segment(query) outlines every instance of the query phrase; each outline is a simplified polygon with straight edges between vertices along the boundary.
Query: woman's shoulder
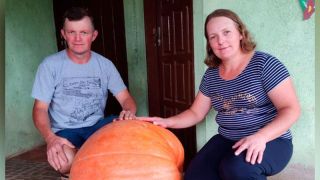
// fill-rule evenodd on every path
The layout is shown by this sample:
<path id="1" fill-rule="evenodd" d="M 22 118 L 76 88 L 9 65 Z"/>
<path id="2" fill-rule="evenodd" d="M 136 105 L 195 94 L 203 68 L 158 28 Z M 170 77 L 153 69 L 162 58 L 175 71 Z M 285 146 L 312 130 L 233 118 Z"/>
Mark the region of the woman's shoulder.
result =
<path id="1" fill-rule="evenodd" d="M 254 58 L 265 59 L 269 59 L 271 57 L 275 57 L 269 53 L 261 51 L 255 51 L 253 58 L 254 56 Z"/>
<path id="2" fill-rule="evenodd" d="M 205 79 L 215 79 L 219 77 L 218 67 L 208 67 L 205 71 L 205 73 L 204 73 L 202 78 Z"/>
<path id="3" fill-rule="evenodd" d="M 208 67 L 205 71 L 205 75 L 212 74 L 216 72 L 218 72 L 218 67 Z"/>
<path id="4" fill-rule="evenodd" d="M 279 61 L 276 57 L 266 52 L 260 51 L 255 51 L 254 56 L 252 58 L 254 63 L 258 64 L 262 64 L 271 63 L 277 61 Z"/>

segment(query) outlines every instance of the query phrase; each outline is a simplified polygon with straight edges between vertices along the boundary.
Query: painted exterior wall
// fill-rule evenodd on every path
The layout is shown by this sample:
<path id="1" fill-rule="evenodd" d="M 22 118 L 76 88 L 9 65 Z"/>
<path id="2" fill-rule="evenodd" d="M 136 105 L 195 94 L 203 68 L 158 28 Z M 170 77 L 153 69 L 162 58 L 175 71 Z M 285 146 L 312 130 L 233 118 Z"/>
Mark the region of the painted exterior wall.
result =
<path id="1" fill-rule="evenodd" d="M 4 0 L 0 0 L 0 179 L 4 179 L 5 175 L 4 169 L 5 163 L 4 158 L 5 160 L 4 149 L 4 141 L 5 135 L 4 130 L 5 132 L 4 125 L 5 119 L 4 106 L 5 108 L 4 102 L 5 98 L 4 97 L 5 93 L 4 82 L 4 73 L 5 69 L 4 66 L 5 62 L 4 57 L 5 57 L 4 52 L 4 35 L 5 31 L 4 26 L 4 4 L 5 6 Z"/>
<path id="2" fill-rule="evenodd" d="M 143 0 L 124 0 L 125 25 L 127 57 L 128 64 L 128 68 L 129 88 L 130 92 L 135 99 L 137 104 L 137 115 L 142 116 L 148 115 L 148 103 L 147 80 L 147 72 L 145 42 L 144 19 L 143 4 Z"/>
<path id="3" fill-rule="evenodd" d="M 320 180 L 320 154 L 318 153 L 320 148 L 320 9 L 318 8 L 316 8 L 316 33 L 315 50 L 316 54 L 315 71 L 315 77 L 316 89 L 315 93 L 316 97 L 315 100 L 316 98 L 316 129 L 315 140 L 317 153 L 315 153 L 316 157 L 315 160 L 316 164 L 315 173 L 316 180 Z M 320 3 L 320 0 L 317 0 L 316 3 L 316 7 L 319 7 Z"/>
<path id="4" fill-rule="evenodd" d="M 5 77 L 5 96 L 6 100 L 5 105 L 5 111 L 6 115 L 5 120 L 6 155 L 8 156 L 31 148 L 43 142 L 38 132 L 34 127 L 32 119 L 32 114 L 33 100 L 30 96 L 34 78 L 37 68 L 39 64 L 45 56 L 57 51 L 56 45 L 52 6 L 52 0 L 11 0 L 6 2 L 5 33 L 5 59 L 6 57 L 5 66 L 6 70 Z"/>

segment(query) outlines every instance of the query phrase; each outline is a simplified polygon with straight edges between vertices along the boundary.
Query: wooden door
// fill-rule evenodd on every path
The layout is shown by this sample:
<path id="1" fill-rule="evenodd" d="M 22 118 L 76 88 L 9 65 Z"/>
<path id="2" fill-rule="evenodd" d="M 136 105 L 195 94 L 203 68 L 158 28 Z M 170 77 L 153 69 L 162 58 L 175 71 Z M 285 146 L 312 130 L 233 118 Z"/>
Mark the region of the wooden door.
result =
<path id="1" fill-rule="evenodd" d="M 144 0 L 144 4 L 146 36 L 147 58 L 148 73 L 149 115 L 154 116 L 168 117 L 179 113 L 190 107 L 194 99 L 194 91 L 193 38 L 193 21 L 192 0 Z M 195 126 L 186 129 L 172 130 L 178 137 L 184 146 L 185 152 L 185 165 L 186 167 L 196 152 L 196 131 Z"/>
<path id="2" fill-rule="evenodd" d="M 112 61 L 117 68 L 124 82 L 128 87 L 128 73 L 126 55 L 125 28 L 124 23 L 123 0 L 53 0 L 53 5 L 56 29 L 56 33 L 58 49 L 61 50 L 65 49 L 65 43 L 63 39 L 60 34 L 60 30 L 62 27 L 62 17 L 65 11 L 69 8 L 73 6 L 82 7 L 89 9 L 93 16 L 94 20 L 95 28 L 98 30 L 99 34 L 97 38 L 92 45 L 92 50 L 106 57 Z M 118 115 L 122 108 L 111 93 L 109 93 L 105 113 L 105 115 L 113 114 Z"/>

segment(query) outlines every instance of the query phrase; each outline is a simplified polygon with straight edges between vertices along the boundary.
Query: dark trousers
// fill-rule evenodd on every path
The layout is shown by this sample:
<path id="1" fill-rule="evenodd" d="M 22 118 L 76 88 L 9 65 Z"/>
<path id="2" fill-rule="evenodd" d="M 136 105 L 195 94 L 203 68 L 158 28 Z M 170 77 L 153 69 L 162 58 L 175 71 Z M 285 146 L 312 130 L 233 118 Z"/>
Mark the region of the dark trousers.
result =
<path id="1" fill-rule="evenodd" d="M 85 141 L 94 133 L 102 127 L 107 124 L 112 122 L 113 120 L 114 119 L 118 117 L 119 116 L 110 115 L 112 116 L 105 117 L 105 118 L 100 120 L 95 124 L 93 126 L 80 128 L 70 129 L 66 129 L 56 132 L 56 135 L 65 138 L 69 141 L 78 149 L 82 146 Z"/>
<path id="2" fill-rule="evenodd" d="M 257 164 L 253 165 L 245 161 L 246 151 L 235 157 L 232 147 L 235 143 L 235 141 L 228 140 L 220 135 L 214 135 L 198 153 L 194 159 L 191 162 L 185 173 L 184 179 L 187 180 L 251 180 L 266 180 L 266 177 L 276 174 L 283 170 L 288 163 L 292 155 L 293 148 L 291 140 L 280 138 L 274 140 L 267 143 L 266 146 L 261 164 Z"/>

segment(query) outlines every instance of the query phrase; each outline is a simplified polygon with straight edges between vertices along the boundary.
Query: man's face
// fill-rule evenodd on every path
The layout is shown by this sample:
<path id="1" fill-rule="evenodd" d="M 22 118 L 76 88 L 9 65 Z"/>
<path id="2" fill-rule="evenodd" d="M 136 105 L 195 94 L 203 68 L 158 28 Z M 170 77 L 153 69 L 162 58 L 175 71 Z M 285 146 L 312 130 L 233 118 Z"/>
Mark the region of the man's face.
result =
<path id="1" fill-rule="evenodd" d="M 68 45 L 68 50 L 72 53 L 76 55 L 83 55 L 90 52 L 92 42 L 94 41 L 98 34 L 98 32 L 94 29 L 92 24 L 90 18 L 86 16 L 82 19 L 77 21 L 70 21 L 66 18 L 63 29 L 61 29 L 61 33 Z"/>

